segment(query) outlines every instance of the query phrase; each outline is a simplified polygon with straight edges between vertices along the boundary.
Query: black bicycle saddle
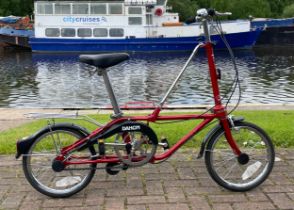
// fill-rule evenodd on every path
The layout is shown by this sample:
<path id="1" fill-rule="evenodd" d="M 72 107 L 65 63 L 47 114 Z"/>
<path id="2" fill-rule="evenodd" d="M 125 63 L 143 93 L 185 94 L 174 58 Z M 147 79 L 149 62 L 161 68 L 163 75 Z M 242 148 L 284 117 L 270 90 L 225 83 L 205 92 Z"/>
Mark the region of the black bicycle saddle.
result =
<path id="1" fill-rule="evenodd" d="M 80 62 L 82 62 L 96 67 L 101 69 L 105 69 L 112 66 L 116 65 L 124 61 L 129 59 L 129 54 L 125 53 L 115 53 L 111 54 L 106 54 L 88 55 L 80 55 L 79 58 Z"/>

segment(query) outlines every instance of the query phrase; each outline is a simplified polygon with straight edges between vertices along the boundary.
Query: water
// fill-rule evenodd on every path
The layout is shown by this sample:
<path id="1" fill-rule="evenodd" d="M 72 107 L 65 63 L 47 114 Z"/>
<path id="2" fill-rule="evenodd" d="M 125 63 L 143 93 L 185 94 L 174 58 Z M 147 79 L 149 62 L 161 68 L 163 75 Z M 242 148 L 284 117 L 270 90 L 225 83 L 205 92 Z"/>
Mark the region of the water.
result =
<path id="1" fill-rule="evenodd" d="M 1 87 L 0 94 L 0 107 L 15 107 L 22 108 L 26 107 L 75 108 L 90 108 L 109 105 L 110 101 L 108 99 L 102 78 L 96 75 L 91 67 L 78 63 L 78 55 L 56 54 L 33 54 L 29 52 L 16 52 L 0 51 L 0 83 Z M 241 80 L 242 103 L 251 104 L 255 103 L 272 104 L 282 103 L 289 104 L 294 104 L 294 58 L 293 53 L 283 50 L 284 54 L 271 52 L 260 51 L 236 51 L 236 59 Z M 121 105 L 130 101 L 152 101 L 156 103 L 162 98 L 190 54 L 184 53 L 173 53 L 157 54 L 149 53 L 147 54 L 132 54 L 130 60 L 111 68 L 109 74 L 119 101 Z M 210 105 L 212 101 L 206 58 L 202 52 L 193 61 L 185 73 L 176 90 L 166 103 L 175 105 L 184 104 L 199 104 Z M 221 91 L 223 94 L 229 91 L 235 74 L 228 54 L 224 52 L 216 52 L 217 67 L 222 69 Z M 236 102 L 239 94 L 234 94 L 232 103 Z"/>

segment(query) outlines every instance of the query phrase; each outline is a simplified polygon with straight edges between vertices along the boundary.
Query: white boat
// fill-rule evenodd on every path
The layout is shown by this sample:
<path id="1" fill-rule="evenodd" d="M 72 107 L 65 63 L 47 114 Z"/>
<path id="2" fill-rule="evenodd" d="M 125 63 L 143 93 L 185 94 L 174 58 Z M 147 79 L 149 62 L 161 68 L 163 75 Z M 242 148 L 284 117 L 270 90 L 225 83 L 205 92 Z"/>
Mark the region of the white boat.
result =
<path id="1" fill-rule="evenodd" d="M 29 40 L 33 51 L 58 52 L 80 52 L 123 51 L 172 51 L 183 50 L 188 51 L 193 49 L 201 41 L 202 35 L 202 31 L 200 24 L 194 24 L 188 25 L 180 22 L 178 13 L 171 13 L 167 4 L 167 0 L 145 0 L 103 1 L 40 1 L 36 0 L 34 5 L 35 11 L 35 36 Z M 250 21 L 244 20 L 236 20 L 222 23 L 222 30 L 232 48 L 251 48 L 254 44 L 260 32 L 259 30 L 253 31 L 250 28 Z M 219 35 L 213 35 L 212 39 L 216 44 L 216 48 L 224 48 L 225 46 Z M 212 34 L 216 34 L 215 28 L 211 24 L 210 29 Z"/>

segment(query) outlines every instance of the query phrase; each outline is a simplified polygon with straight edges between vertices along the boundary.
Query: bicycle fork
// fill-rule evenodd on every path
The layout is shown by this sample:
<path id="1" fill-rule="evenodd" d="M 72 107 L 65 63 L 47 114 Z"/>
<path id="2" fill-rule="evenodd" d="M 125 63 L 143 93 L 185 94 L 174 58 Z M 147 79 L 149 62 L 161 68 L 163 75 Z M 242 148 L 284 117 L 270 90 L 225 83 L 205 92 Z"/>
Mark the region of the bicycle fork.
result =
<path id="1" fill-rule="evenodd" d="M 203 21 L 204 30 L 206 38 L 205 48 L 206 54 L 208 61 L 209 71 L 211 80 L 211 84 L 213 92 L 214 100 L 215 104 L 214 113 L 220 115 L 219 120 L 220 118 L 220 123 L 222 126 L 225 132 L 225 136 L 227 140 L 228 143 L 236 156 L 238 157 L 242 154 L 238 146 L 233 138 L 230 127 L 230 125 L 227 113 L 224 106 L 222 105 L 219 87 L 218 83 L 219 75 L 217 74 L 217 70 L 215 64 L 213 48 L 213 44 L 210 39 L 210 36 L 207 23 L 207 19 Z"/>

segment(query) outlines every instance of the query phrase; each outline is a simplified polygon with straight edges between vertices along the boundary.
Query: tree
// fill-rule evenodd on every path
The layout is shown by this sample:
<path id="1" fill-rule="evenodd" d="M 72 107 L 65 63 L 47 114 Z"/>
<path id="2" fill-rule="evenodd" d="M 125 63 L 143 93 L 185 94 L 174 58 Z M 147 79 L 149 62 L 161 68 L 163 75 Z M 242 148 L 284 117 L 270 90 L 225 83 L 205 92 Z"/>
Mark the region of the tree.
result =
<path id="1" fill-rule="evenodd" d="M 211 6 L 211 1 L 213 0 L 191 0 L 192 2 L 196 2 L 200 9 L 201 8 L 210 8 Z"/>
<path id="2" fill-rule="evenodd" d="M 286 17 L 294 17 L 294 4 L 292 4 L 290 5 L 285 7 L 283 11 L 283 15 L 281 16 Z"/>
<path id="3" fill-rule="evenodd" d="M 4 0 L 0 0 L 0 16 L 7 16 L 11 15 L 20 16 L 24 16 L 33 14 L 33 0 L 9 0 L 11 1 Z"/>
<path id="4" fill-rule="evenodd" d="M 231 4 L 230 3 L 229 11 L 231 11 L 233 15 L 232 16 L 231 18 L 233 19 L 244 18 L 248 18 L 248 16 L 259 17 L 270 17 L 271 15 L 271 11 L 270 6 L 267 0 L 233 0 Z"/>
<path id="5" fill-rule="evenodd" d="M 178 12 L 180 16 L 180 20 L 183 21 L 187 20 L 188 18 L 196 15 L 196 11 L 198 7 L 197 3 L 194 0 L 193 2 L 189 0 L 170 0 L 169 2 L 168 0 L 168 5 L 173 7 L 172 11 L 174 12 Z"/>

